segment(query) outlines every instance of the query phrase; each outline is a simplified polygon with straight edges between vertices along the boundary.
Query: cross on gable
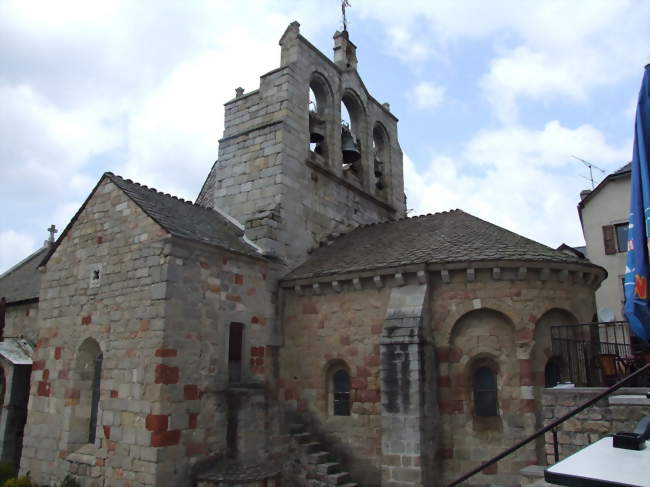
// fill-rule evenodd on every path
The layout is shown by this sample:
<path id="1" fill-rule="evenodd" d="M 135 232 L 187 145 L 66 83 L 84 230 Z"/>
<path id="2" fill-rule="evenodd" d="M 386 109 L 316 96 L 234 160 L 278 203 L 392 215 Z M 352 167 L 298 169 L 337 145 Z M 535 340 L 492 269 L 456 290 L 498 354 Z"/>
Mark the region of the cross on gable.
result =
<path id="1" fill-rule="evenodd" d="M 55 242 L 54 241 L 54 235 L 59 232 L 58 231 L 56 228 L 57 227 L 53 224 L 46 230 L 48 231 L 50 235 L 48 241 L 51 243 Z"/>

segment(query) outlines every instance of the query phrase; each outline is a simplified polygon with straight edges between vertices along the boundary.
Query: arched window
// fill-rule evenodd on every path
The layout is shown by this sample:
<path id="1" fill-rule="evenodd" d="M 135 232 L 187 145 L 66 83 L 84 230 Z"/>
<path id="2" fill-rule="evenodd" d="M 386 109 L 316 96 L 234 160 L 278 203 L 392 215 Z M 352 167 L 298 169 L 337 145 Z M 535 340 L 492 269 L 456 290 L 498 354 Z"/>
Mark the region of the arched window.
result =
<path id="1" fill-rule="evenodd" d="M 364 114 L 362 106 L 356 95 L 351 92 L 346 92 L 341 100 L 340 112 L 341 114 L 341 143 L 343 170 L 357 176 L 363 182 L 362 171 L 363 166 L 362 161 L 364 147 L 363 146 L 363 134 L 365 133 Z"/>
<path id="2" fill-rule="evenodd" d="M 324 77 L 318 73 L 314 73 L 310 81 L 309 88 L 309 119 L 310 149 L 311 151 L 324 157 L 327 157 L 328 121 L 332 118 L 330 89 L 328 84 Z"/>
<path id="3" fill-rule="evenodd" d="M 99 345 L 93 338 L 87 338 L 80 346 L 77 353 L 73 378 L 74 387 L 66 392 L 66 403 L 72 407 L 69 428 L 69 440 L 71 449 L 90 443 L 95 443 L 100 400 L 103 354 Z"/>
<path id="4" fill-rule="evenodd" d="M 349 372 L 345 368 L 341 368 L 332 373 L 333 409 L 333 414 L 339 416 L 349 416 L 351 409 L 351 395 L 350 397 L 351 384 Z"/>
<path id="5" fill-rule="evenodd" d="M 497 397 L 497 384 L 495 372 L 489 366 L 480 366 L 475 370 L 473 378 L 474 412 L 478 416 L 498 416 Z"/>

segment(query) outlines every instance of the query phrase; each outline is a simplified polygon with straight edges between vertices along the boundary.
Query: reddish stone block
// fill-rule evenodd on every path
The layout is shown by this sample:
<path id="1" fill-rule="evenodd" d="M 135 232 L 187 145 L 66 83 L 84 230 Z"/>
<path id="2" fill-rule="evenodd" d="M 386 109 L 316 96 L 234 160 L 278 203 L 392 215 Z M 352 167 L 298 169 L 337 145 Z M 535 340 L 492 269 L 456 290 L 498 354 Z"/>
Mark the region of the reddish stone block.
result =
<path id="1" fill-rule="evenodd" d="M 80 390 L 76 388 L 66 388 L 64 392 L 64 398 L 67 399 L 79 399 L 80 397 Z"/>
<path id="2" fill-rule="evenodd" d="M 204 269 L 208 269 L 209 268 L 209 264 L 205 262 L 200 262 L 200 267 Z"/>
<path id="3" fill-rule="evenodd" d="M 87 325 L 91 324 L 92 320 L 92 316 L 91 315 L 81 316 L 81 324 L 83 325 Z"/>
<path id="4" fill-rule="evenodd" d="M 198 420 L 198 413 L 190 413 L 188 419 L 188 428 L 191 429 L 195 429 L 197 428 Z"/>
<path id="5" fill-rule="evenodd" d="M 375 390 L 358 390 L 357 393 L 357 400 L 360 402 L 365 402 L 378 403 L 380 400 L 380 395 L 379 391 Z"/>
<path id="6" fill-rule="evenodd" d="M 318 307 L 315 303 L 311 302 L 304 302 L 302 306 L 302 313 L 305 314 L 318 314 L 319 310 L 318 311 Z"/>
<path id="7" fill-rule="evenodd" d="M 342 335 L 341 337 L 340 335 L 340 344 L 343 345 L 350 345 L 350 337 L 346 335 Z"/>
<path id="8" fill-rule="evenodd" d="M 380 364 L 380 359 L 379 354 L 375 353 L 374 353 L 370 355 L 368 355 L 365 359 L 365 365 L 372 367 L 375 366 L 379 366 Z"/>
<path id="9" fill-rule="evenodd" d="M 495 463 L 491 465 L 485 468 L 484 468 L 482 472 L 486 475 L 494 475 L 498 473 L 498 463 Z"/>
<path id="10" fill-rule="evenodd" d="M 67 369 L 62 369 L 58 371 L 58 378 L 61 379 L 68 379 L 69 377 L 69 370 Z"/>
<path id="11" fill-rule="evenodd" d="M 196 400 L 200 398 L 200 391 L 197 385 L 193 384 L 187 384 L 185 385 L 184 386 L 184 399 L 187 400 Z"/>
<path id="12" fill-rule="evenodd" d="M 253 316 L 251 319 L 251 323 L 254 324 L 258 324 L 259 322 L 259 318 L 257 316 Z"/>
<path id="13" fill-rule="evenodd" d="M 111 430 L 110 426 L 108 426 L 104 425 L 103 428 L 104 436 L 106 439 L 110 439 L 110 436 Z"/>
<path id="14" fill-rule="evenodd" d="M 249 288 L 246 292 L 247 296 L 254 296 L 258 293 L 257 292 L 256 288 Z"/>
<path id="15" fill-rule="evenodd" d="M 438 386 L 439 387 L 451 387 L 451 380 L 449 376 L 438 376 L 437 380 Z"/>
<path id="16" fill-rule="evenodd" d="M 39 381 L 38 383 L 37 394 L 44 397 L 49 397 L 51 393 L 50 384 L 49 382 L 43 381 Z"/>
<path id="17" fill-rule="evenodd" d="M 234 274 L 233 277 L 233 281 L 235 285 L 241 285 L 244 283 L 244 279 L 243 275 L 239 274 Z"/>
<path id="18" fill-rule="evenodd" d="M 263 357 L 265 354 L 265 348 L 263 347 L 251 347 L 251 356 L 256 357 Z"/>
<path id="19" fill-rule="evenodd" d="M 63 347 L 57 346 L 59 347 L 55 347 L 54 355 L 54 359 L 56 360 L 60 360 L 61 359 Z"/>
<path id="20" fill-rule="evenodd" d="M 145 425 L 148 430 L 158 432 L 163 431 L 167 431 L 168 425 L 168 420 L 169 416 L 160 414 L 147 414 Z"/>
<path id="21" fill-rule="evenodd" d="M 438 347 L 436 351 L 437 361 L 440 362 L 447 362 L 449 361 L 450 349 L 449 347 Z"/>
<path id="22" fill-rule="evenodd" d="M 521 412 L 532 413 L 536 411 L 536 401 L 533 399 L 523 399 L 525 400 L 521 400 L 521 406 L 520 410 Z"/>
<path id="23" fill-rule="evenodd" d="M 442 459 L 452 459 L 454 456 L 454 452 L 453 448 L 441 448 L 438 453 L 438 457 Z"/>
<path id="24" fill-rule="evenodd" d="M 150 328 L 150 320 L 146 319 L 148 320 L 140 320 L 139 327 L 140 331 L 148 331 Z"/>
<path id="25" fill-rule="evenodd" d="M 110 397 L 113 398 L 118 398 L 118 391 L 116 390 L 111 390 L 110 393 Z"/>
<path id="26" fill-rule="evenodd" d="M 179 444 L 180 440 L 180 430 L 174 430 L 170 431 L 151 432 L 151 447 L 160 447 L 171 446 Z"/>
<path id="27" fill-rule="evenodd" d="M 520 330 L 515 333 L 515 339 L 517 343 L 527 343 L 533 340 L 534 335 L 533 330 L 529 328 L 525 328 L 525 329 Z"/>
<path id="28" fill-rule="evenodd" d="M 367 367 L 359 366 L 357 368 L 357 374 L 356 372 L 357 377 L 369 377 L 371 376 L 371 372 L 370 371 Z"/>
<path id="29" fill-rule="evenodd" d="M 519 359 L 519 365 L 520 385 L 525 386 L 534 385 L 534 375 L 533 368 L 531 360 L 527 359 Z"/>
<path id="30" fill-rule="evenodd" d="M 37 360 L 33 362 L 32 367 L 32 371 L 43 370 L 45 367 L 45 361 L 43 360 Z"/>
<path id="31" fill-rule="evenodd" d="M 155 384 L 174 384 L 178 383 L 179 379 L 179 367 L 173 367 L 162 364 L 158 364 L 155 369 Z"/>
<path id="32" fill-rule="evenodd" d="M 177 350 L 175 349 L 157 349 L 155 352 L 155 356 L 158 357 L 176 357 L 177 355 Z"/>
<path id="33" fill-rule="evenodd" d="M 49 346 L 50 339 L 46 337 L 45 337 L 38 339 L 36 343 L 36 348 L 41 348 Z"/>
<path id="34" fill-rule="evenodd" d="M 44 369 L 46 370 L 43 370 L 42 380 L 46 381 L 50 380 L 49 379 L 50 372 L 49 369 Z"/>
<path id="35" fill-rule="evenodd" d="M 227 294 L 226 297 L 227 300 L 235 302 L 239 302 L 241 301 L 241 297 L 238 295 L 231 294 Z"/>
<path id="36" fill-rule="evenodd" d="M 351 385 L 352 389 L 367 389 L 367 379 L 358 377 L 356 378 L 352 378 L 351 381 Z"/>
<path id="37" fill-rule="evenodd" d="M 453 363 L 459 362 L 460 361 L 462 357 L 462 353 L 458 350 L 452 347 L 449 351 L 448 358 L 448 362 Z"/>
<path id="38" fill-rule="evenodd" d="M 97 236 L 96 241 L 97 244 L 102 244 L 103 242 L 103 237 L 101 236 Z"/>
<path id="39" fill-rule="evenodd" d="M 96 458 L 95 461 L 95 465 L 98 466 L 102 467 L 105 466 L 105 459 L 101 458 Z"/>

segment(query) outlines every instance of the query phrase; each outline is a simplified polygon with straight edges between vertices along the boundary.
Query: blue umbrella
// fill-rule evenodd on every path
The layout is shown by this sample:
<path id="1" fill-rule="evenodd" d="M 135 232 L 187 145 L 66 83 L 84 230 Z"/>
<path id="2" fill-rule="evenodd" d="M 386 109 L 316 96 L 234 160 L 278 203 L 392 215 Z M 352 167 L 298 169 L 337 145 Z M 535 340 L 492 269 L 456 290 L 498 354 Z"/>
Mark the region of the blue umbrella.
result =
<path id="1" fill-rule="evenodd" d="M 648 293 L 648 280 L 650 276 L 650 265 L 648 247 L 650 232 L 650 162 L 648 158 L 650 154 L 650 65 L 646 65 L 640 92 L 636 115 L 631 180 L 631 191 L 630 214 L 628 232 L 628 248 L 625 281 L 625 295 L 626 299 L 624 310 L 632 331 L 640 339 L 650 345 L 650 305 Z"/>

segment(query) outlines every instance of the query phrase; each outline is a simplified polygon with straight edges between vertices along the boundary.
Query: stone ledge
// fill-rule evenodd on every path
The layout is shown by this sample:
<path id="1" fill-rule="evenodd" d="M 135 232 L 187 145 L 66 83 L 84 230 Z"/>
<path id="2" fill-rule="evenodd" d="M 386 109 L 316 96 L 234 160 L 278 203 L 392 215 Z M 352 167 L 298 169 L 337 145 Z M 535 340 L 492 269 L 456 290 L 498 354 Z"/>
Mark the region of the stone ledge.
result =
<path id="1" fill-rule="evenodd" d="M 622 395 L 611 396 L 609 399 L 609 405 L 629 405 L 650 406 L 650 399 L 644 394 L 624 394 Z"/>

